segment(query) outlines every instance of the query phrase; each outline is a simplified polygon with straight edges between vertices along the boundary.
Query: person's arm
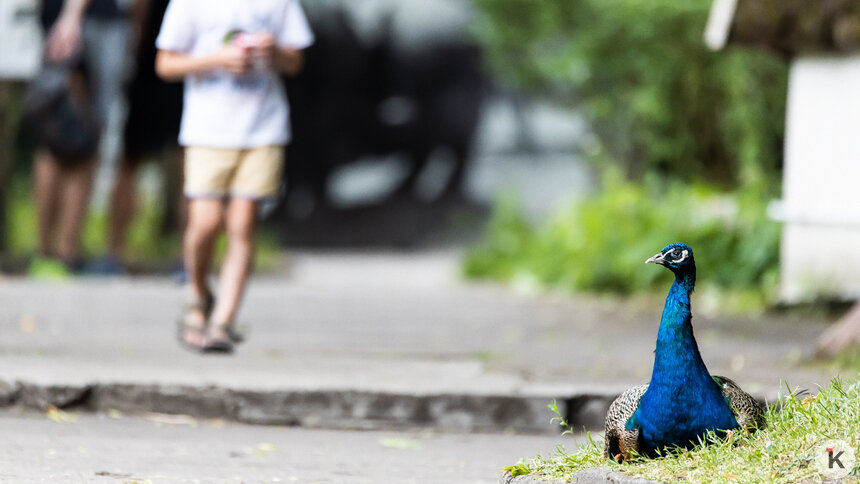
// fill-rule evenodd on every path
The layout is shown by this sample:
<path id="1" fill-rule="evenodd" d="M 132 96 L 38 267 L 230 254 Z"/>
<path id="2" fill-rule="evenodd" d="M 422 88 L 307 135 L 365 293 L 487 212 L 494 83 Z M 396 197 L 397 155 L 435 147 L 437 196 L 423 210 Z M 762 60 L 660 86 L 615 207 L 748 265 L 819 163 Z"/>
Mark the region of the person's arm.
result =
<path id="1" fill-rule="evenodd" d="M 250 66 L 250 57 L 246 50 L 227 43 L 218 51 L 209 55 L 195 57 L 184 53 L 167 50 L 158 50 L 155 65 L 156 73 L 163 79 L 167 81 L 179 81 L 189 75 L 206 72 L 218 69 L 223 69 L 235 74 L 243 74 L 247 72 Z"/>
<path id="2" fill-rule="evenodd" d="M 67 59 L 72 56 L 79 47 L 81 40 L 81 29 L 86 9 L 91 0 L 65 0 L 60 14 L 51 30 L 47 40 L 47 48 L 46 50 L 48 58 L 53 61 L 62 61 Z"/>
<path id="3" fill-rule="evenodd" d="M 276 45 L 275 37 L 270 33 L 258 34 L 256 47 L 252 49 L 253 55 L 259 56 L 266 65 L 270 65 L 277 71 L 291 76 L 299 73 L 303 67 L 304 59 L 302 50 L 288 47 L 282 47 Z"/>
<path id="4" fill-rule="evenodd" d="M 304 64 L 304 58 L 303 51 L 299 49 L 280 47 L 275 47 L 273 54 L 273 61 L 275 69 L 289 76 L 297 75 L 302 69 Z"/>

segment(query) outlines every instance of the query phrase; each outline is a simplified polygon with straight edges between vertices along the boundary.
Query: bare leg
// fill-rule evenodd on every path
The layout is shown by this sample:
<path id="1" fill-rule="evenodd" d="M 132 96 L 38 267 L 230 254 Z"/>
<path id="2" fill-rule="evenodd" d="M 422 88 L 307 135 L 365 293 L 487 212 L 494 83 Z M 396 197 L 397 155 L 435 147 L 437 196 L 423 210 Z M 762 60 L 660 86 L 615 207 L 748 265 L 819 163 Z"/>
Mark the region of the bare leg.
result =
<path id="1" fill-rule="evenodd" d="M 214 199 L 194 199 L 189 202 L 189 222 L 186 228 L 184 246 L 184 257 L 187 270 L 189 274 L 189 289 L 192 296 L 199 300 L 205 298 L 209 293 L 206 279 L 210 268 L 214 246 L 223 218 L 223 201 Z"/>
<path id="2" fill-rule="evenodd" d="M 46 149 L 39 149 L 36 154 L 34 162 L 34 194 L 38 225 L 38 249 L 44 255 L 53 255 L 54 251 L 53 230 L 57 217 L 57 207 L 61 170 L 55 158 Z"/>
<path id="3" fill-rule="evenodd" d="M 231 199 L 227 207 L 226 222 L 226 230 L 228 238 L 228 246 L 227 253 L 222 266 L 220 277 L 218 299 L 211 318 L 212 326 L 211 337 L 217 339 L 226 339 L 225 326 L 233 322 L 239 307 L 245 286 L 253 264 L 256 230 L 256 224 L 257 202 L 243 199 Z"/>
<path id="4" fill-rule="evenodd" d="M 190 298 L 194 301 L 203 301 L 208 298 L 210 293 L 206 279 L 210 269 L 214 246 L 222 222 L 224 209 L 222 200 L 213 199 L 194 199 L 189 202 L 189 219 L 185 233 L 184 246 L 184 259 L 189 278 L 187 287 Z M 207 323 L 205 314 L 199 310 L 188 311 L 185 317 L 185 324 L 201 330 L 205 328 Z M 197 334 L 186 331 L 183 336 L 187 343 L 197 346 L 204 344 Z"/>
<path id="5" fill-rule="evenodd" d="M 117 262 L 123 262 L 125 258 L 126 240 L 127 232 L 136 210 L 136 187 L 137 165 L 135 160 L 121 163 L 117 173 L 111 197 L 111 203 L 109 217 L 109 236 L 108 240 L 110 256 Z"/>
<path id="6" fill-rule="evenodd" d="M 170 148 L 165 151 L 165 162 L 163 167 L 164 181 L 164 198 L 165 202 L 161 229 L 162 235 L 169 235 L 177 232 L 182 233 L 186 225 L 187 215 L 187 202 L 183 193 L 183 151 L 177 148 Z"/>
<path id="7" fill-rule="evenodd" d="M 95 160 L 87 160 L 86 162 L 64 170 L 63 174 L 65 181 L 61 196 L 61 205 L 59 209 L 59 237 L 57 249 L 57 255 L 66 262 L 76 260 L 80 255 L 81 235 L 89 203 L 96 163 Z"/>

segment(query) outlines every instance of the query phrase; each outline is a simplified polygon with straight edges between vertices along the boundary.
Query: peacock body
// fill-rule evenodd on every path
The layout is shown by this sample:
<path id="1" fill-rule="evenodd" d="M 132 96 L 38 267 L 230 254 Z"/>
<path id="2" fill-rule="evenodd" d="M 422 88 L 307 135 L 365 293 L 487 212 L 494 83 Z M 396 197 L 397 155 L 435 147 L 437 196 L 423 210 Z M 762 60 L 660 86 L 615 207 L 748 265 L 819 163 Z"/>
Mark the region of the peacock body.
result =
<path id="1" fill-rule="evenodd" d="M 665 447 L 685 446 L 692 443 L 709 431 L 724 432 L 739 428 L 755 428 L 764 426 L 764 415 L 759 403 L 728 378 L 710 375 L 701 357 L 692 329 L 690 297 L 695 285 L 696 271 L 692 249 L 681 243 L 673 243 L 645 262 L 662 264 L 675 274 L 675 280 L 667 296 L 657 337 L 654 364 L 650 383 L 627 390 L 611 404 L 605 420 L 605 457 L 617 460 L 628 459 L 631 451 L 654 457 Z"/>

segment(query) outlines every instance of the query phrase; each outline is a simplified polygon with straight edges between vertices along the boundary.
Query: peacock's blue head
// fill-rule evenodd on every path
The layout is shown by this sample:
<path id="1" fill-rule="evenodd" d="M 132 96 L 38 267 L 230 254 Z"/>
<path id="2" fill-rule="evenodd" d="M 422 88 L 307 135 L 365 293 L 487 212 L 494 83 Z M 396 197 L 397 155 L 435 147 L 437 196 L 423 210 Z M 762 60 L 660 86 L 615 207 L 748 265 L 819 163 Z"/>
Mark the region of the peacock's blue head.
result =
<path id="1" fill-rule="evenodd" d="M 687 245 L 683 243 L 672 243 L 663 248 L 660 252 L 647 259 L 644 263 L 654 263 L 662 265 L 666 267 L 677 275 L 682 273 L 695 271 L 695 264 L 692 249 Z"/>

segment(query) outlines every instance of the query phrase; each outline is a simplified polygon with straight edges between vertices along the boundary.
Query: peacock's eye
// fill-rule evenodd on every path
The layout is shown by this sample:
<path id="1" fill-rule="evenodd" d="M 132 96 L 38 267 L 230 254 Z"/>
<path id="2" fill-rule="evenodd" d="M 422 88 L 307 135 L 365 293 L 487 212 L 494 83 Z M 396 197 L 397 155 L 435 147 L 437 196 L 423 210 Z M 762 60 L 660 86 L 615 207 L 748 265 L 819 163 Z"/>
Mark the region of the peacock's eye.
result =
<path id="1" fill-rule="evenodd" d="M 671 256 L 672 254 L 673 258 L 677 258 L 680 257 L 681 253 L 679 249 L 676 248 L 671 251 Z"/>

